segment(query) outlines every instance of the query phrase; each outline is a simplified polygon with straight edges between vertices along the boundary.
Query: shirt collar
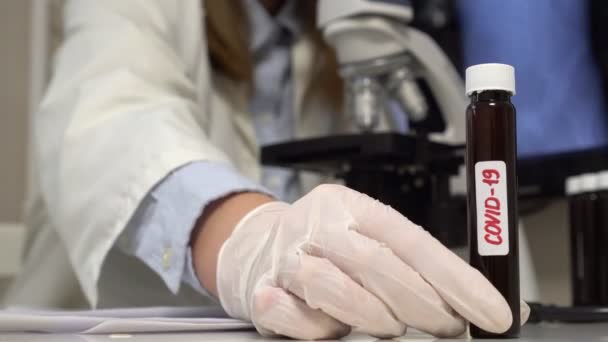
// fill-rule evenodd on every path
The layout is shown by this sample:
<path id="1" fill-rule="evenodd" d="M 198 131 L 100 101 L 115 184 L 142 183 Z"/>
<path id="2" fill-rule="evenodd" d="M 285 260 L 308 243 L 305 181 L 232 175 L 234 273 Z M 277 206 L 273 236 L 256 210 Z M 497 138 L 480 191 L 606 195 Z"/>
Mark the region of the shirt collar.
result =
<path id="1" fill-rule="evenodd" d="M 268 44 L 271 44 L 277 41 L 283 30 L 288 33 L 289 38 L 295 37 L 301 33 L 301 26 L 296 14 L 297 0 L 285 0 L 285 2 L 276 16 L 271 16 L 263 6 L 259 2 L 259 0 L 243 0 L 248 17 L 251 29 L 250 50 L 255 53 Z"/>

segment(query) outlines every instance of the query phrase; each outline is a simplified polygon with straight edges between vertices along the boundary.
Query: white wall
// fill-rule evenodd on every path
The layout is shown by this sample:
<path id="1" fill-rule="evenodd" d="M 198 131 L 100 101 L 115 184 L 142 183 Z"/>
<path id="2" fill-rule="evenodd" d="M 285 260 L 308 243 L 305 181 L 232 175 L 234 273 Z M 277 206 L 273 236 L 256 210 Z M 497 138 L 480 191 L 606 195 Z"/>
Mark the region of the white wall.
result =
<path id="1" fill-rule="evenodd" d="M 571 305 L 570 257 L 568 209 L 566 200 L 560 200 L 554 202 L 542 211 L 523 219 L 524 227 L 528 237 L 532 259 L 539 283 L 540 300 L 545 303 Z"/>
<path id="2" fill-rule="evenodd" d="M 19 252 L 14 250 L 15 245 L 12 240 L 15 235 L 13 223 L 20 222 L 24 195 L 26 176 L 26 153 L 28 106 L 28 98 L 30 23 L 29 16 L 30 0 L 1 0 L 0 5 L 0 144 L 0 292 L 4 286 L 7 272 L 14 270 L 16 258 Z"/>

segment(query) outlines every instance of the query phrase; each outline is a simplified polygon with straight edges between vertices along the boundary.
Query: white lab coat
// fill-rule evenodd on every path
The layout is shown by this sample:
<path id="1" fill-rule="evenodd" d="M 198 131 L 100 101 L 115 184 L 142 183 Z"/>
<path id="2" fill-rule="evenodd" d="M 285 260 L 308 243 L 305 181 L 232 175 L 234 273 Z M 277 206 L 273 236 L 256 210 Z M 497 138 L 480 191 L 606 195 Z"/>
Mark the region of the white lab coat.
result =
<path id="1" fill-rule="evenodd" d="M 31 191 L 27 217 L 30 234 L 24 270 L 9 293 L 7 304 L 52 307 L 109 306 L 203 304 L 212 302 L 182 286 L 183 291 L 173 297 L 158 277 L 138 261 L 112 249 L 138 204 L 153 186 L 173 170 L 192 161 L 204 160 L 231 164 L 243 174 L 256 181 L 260 178 L 259 153 L 243 87 L 211 71 L 208 61 L 203 21 L 204 15 L 200 0 L 68 0 L 64 12 L 64 41 L 56 55 L 52 80 L 34 121 L 35 167 L 37 183 Z M 302 37 L 292 49 L 296 137 L 324 135 L 337 130 L 345 130 L 342 119 L 319 100 L 305 96 L 314 62 L 314 52 L 310 41 Z M 302 175 L 301 180 L 306 190 L 319 182 L 319 177 Z"/>

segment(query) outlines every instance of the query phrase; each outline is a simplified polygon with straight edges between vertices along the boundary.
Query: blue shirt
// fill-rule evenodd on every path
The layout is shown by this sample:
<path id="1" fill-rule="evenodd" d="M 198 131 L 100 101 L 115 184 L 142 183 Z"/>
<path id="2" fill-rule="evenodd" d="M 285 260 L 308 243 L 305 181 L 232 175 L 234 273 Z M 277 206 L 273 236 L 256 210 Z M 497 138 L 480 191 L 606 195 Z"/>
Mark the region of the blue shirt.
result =
<path id="1" fill-rule="evenodd" d="M 116 245 L 120 250 L 138 258 L 158 274 L 173 293 L 177 293 L 183 281 L 202 293 L 207 294 L 200 284 L 192 266 L 192 256 L 189 244 L 191 232 L 205 207 L 213 201 L 237 192 L 250 191 L 269 193 L 282 200 L 293 201 L 299 197 L 300 192 L 295 171 L 271 167 L 262 168 L 262 184 L 257 184 L 246 178 L 227 165 L 210 162 L 194 162 L 174 171 L 157 185 L 140 204 Z M 291 43 L 301 30 L 295 14 L 296 0 L 287 0 L 276 17 L 270 16 L 257 0 L 243 0 L 251 27 L 250 49 L 254 59 L 254 74 L 253 95 L 249 105 L 259 146 L 291 139 L 294 135 L 294 122 L 291 77 Z"/>
<path id="2" fill-rule="evenodd" d="M 608 123 L 598 67 L 593 58 L 590 40 L 589 2 L 577 0 L 487 0 L 481 1 L 459 0 L 458 5 L 462 26 L 464 59 L 466 65 L 492 62 L 512 64 L 516 69 L 516 95 L 512 98 L 517 110 L 518 151 L 520 156 L 531 156 L 596 147 L 608 143 Z"/>

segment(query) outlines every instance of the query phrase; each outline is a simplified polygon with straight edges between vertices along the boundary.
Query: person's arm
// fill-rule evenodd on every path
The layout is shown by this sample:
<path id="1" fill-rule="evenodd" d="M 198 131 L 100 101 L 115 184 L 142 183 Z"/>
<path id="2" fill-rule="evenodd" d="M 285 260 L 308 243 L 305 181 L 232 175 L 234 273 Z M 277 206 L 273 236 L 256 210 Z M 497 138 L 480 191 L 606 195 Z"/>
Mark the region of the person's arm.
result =
<path id="1" fill-rule="evenodd" d="M 193 256 L 190 241 L 193 230 L 197 227 L 202 213 L 208 213 L 226 198 L 236 196 L 241 193 L 271 193 L 261 186 L 243 176 L 233 168 L 220 163 L 206 162 L 194 162 L 174 171 L 153 188 L 140 204 L 117 243 L 117 247 L 124 252 L 139 259 L 157 274 L 172 293 L 177 294 L 182 283 L 188 284 L 203 294 L 208 294 L 205 289 L 194 271 L 194 262 L 197 258 Z M 205 271 L 213 266 L 204 266 Z"/>
<path id="2" fill-rule="evenodd" d="M 237 224 L 248 212 L 263 204 L 274 201 L 270 196 L 260 193 L 245 192 L 231 195 L 216 201 L 209 205 L 197 224 L 197 228 L 193 232 L 191 243 L 192 249 L 194 267 L 199 279 L 204 287 L 217 297 L 218 295 L 216 274 L 217 270 L 218 256 L 221 248 L 230 235 Z"/>
<path id="3" fill-rule="evenodd" d="M 210 89 L 206 56 L 200 54 L 206 43 L 198 28 L 194 29 L 180 23 L 200 23 L 204 15 L 199 2 L 150 0 L 140 1 L 108 0 L 66 0 L 64 15 L 64 40 L 54 59 L 53 76 L 33 123 L 35 161 L 42 196 L 55 232 L 60 238 L 83 291 L 92 307 L 98 302 L 98 283 L 105 258 L 146 194 L 173 170 L 194 161 L 205 161 L 229 164 L 229 160 L 223 151 L 211 142 L 205 130 L 209 114 L 199 95 L 199 89 Z M 188 40 L 175 38 L 187 36 Z"/>

